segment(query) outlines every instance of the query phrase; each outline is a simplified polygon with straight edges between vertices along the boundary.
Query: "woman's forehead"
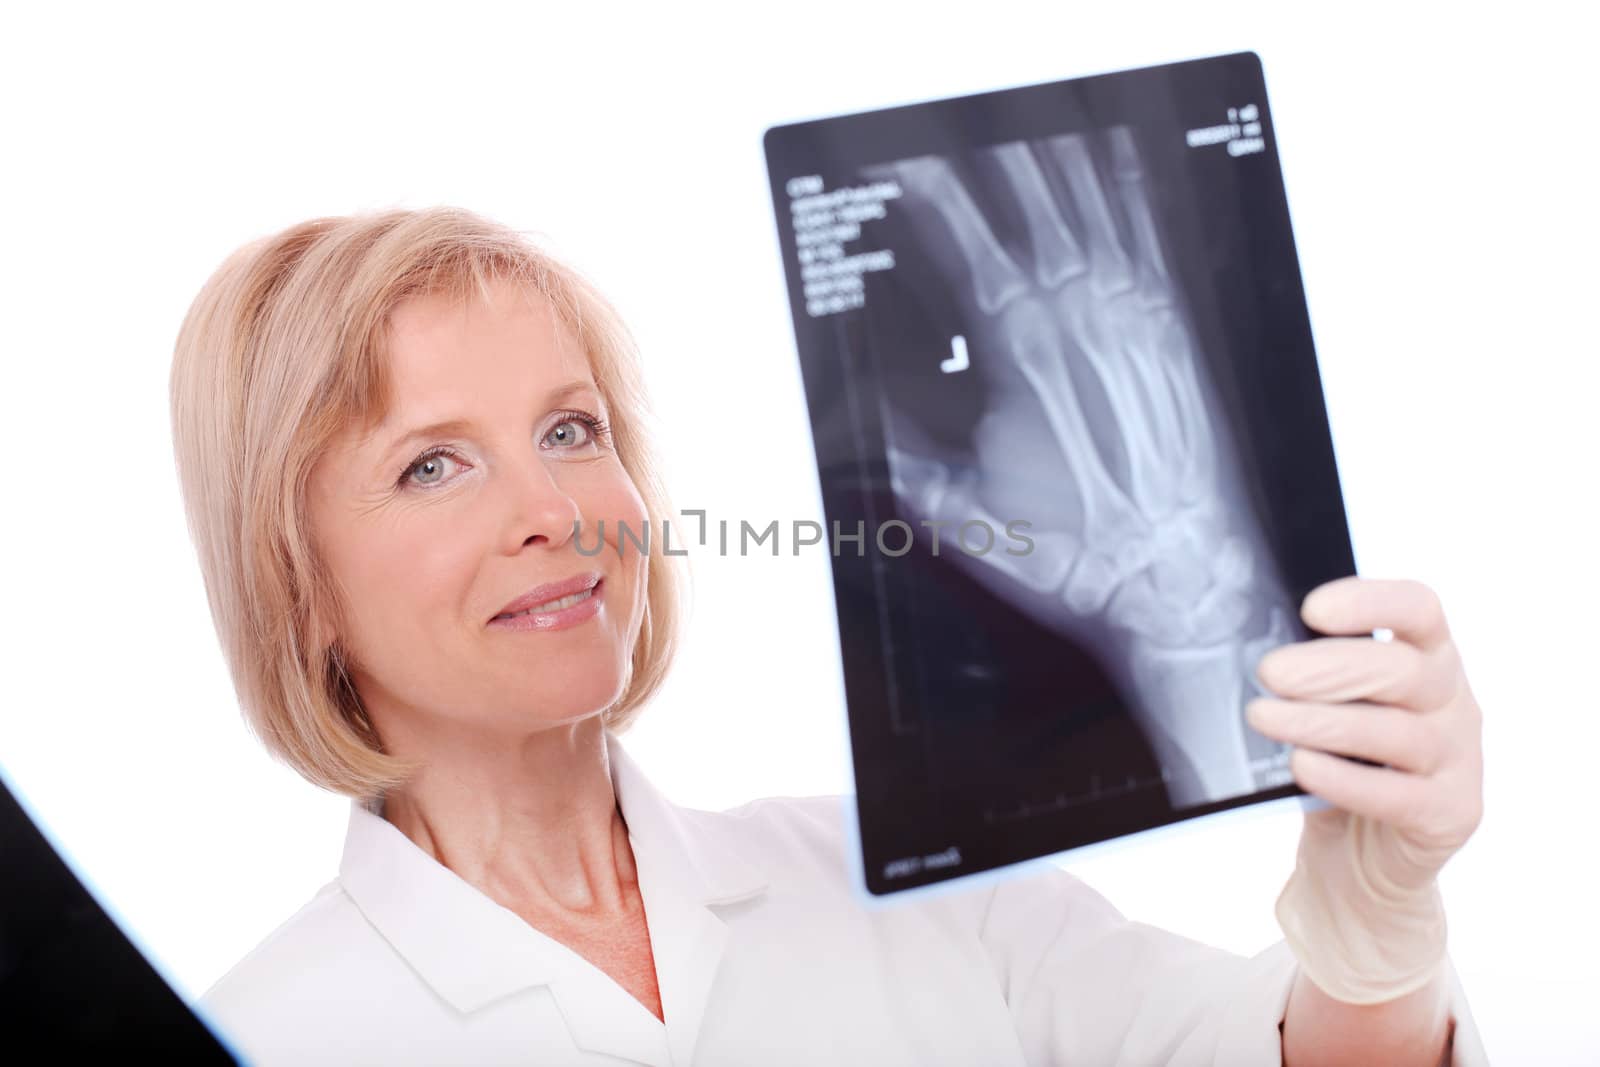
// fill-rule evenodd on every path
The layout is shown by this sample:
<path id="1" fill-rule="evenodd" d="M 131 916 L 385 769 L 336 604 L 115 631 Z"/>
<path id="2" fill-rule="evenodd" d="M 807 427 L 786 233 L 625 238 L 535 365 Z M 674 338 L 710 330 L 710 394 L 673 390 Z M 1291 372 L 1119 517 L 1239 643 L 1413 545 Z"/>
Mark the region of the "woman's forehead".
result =
<path id="1" fill-rule="evenodd" d="M 549 296 L 530 285 L 504 280 L 490 283 L 485 291 L 436 290 L 415 295 L 401 301 L 389 312 L 386 331 L 391 345 L 444 340 L 487 339 L 511 336 L 521 340 L 534 340 L 561 348 L 578 348 L 569 324 L 556 309 Z"/>
<path id="2" fill-rule="evenodd" d="M 541 292 L 504 283 L 487 297 L 441 293 L 409 298 L 391 313 L 385 346 L 393 399 L 404 404 L 407 393 L 449 392 L 495 382 L 509 389 L 517 382 L 537 386 L 559 378 L 562 383 L 575 378 L 593 381 L 588 357 L 569 325 Z"/>

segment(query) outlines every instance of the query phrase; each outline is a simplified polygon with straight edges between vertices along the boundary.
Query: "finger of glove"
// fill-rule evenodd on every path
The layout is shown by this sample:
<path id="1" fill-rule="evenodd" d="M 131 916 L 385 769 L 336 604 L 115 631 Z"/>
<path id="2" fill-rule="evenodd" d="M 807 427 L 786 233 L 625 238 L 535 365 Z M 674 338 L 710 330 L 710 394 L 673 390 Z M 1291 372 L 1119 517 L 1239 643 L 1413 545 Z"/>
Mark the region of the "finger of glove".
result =
<path id="1" fill-rule="evenodd" d="M 1451 636 L 1439 597 L 1429 586 L 1415 580 L 1393 580 L 1348 576 L 1325 583 L 1310 592 L 1302 603 L 1301 616 L 1309 627 L 1329 635 L 1353 635 L 1388 629 L 1398 639 L 1419 649 L 1432 650 L 1450 642 Z"/>
<path id="2" fill-rule="evenodd" d="M 1257 667 L 1257 677 L 1266 688 L 1283 698 L 1331 703 L 1364 700 L 1423 711 L 1435 709 L 1450 701 L 1455 694 L 1458 676 L 1450 659 L 1422 652 L 1408 643 L 1379 641 L 1371 638 L 1329 637 L 1279 647 L 1264 655 Z"/>
<path id="3" fill-rule="evenodd" d="M 1408 710 L 1364 702 L 1338 704 L 1258 698 L 1246 703 L 1246 718 L 1255 729 L 1276 740 L 1337 755 L 1366 759 L 1400 770 L 1425 775 L 1433 773 L 1445 758 L 1444 746 L 1432 718 Z"/>
<path id="4" fill-rule="evenodd" d="M 1386 767 L 1373 767 L 1311 748 L 1295 747 L 1290 756 L 1290 772 L 1302 789 L 1349 813 L 1368 817 L 1398 829 L 1420 832 L 1426 831 L 1431 809 L 1431 780 L 1424 776 Z"/>

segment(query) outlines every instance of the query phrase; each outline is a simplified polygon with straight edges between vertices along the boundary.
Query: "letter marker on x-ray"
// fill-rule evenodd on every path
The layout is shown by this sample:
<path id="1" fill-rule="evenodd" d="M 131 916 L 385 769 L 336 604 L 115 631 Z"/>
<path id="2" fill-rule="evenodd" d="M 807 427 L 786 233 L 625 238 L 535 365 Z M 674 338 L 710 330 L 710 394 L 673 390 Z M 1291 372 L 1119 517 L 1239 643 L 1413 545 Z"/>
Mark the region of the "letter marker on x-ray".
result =
<path id="1" fill-rule="evenodd" d="M 967 346 L 963 335 L 954 335 L 951 340 L 952 355 L 940 363 L 940 370 L 946 373 L 955 373 L 967 369 L 970 365 L 968 355 Z"/>

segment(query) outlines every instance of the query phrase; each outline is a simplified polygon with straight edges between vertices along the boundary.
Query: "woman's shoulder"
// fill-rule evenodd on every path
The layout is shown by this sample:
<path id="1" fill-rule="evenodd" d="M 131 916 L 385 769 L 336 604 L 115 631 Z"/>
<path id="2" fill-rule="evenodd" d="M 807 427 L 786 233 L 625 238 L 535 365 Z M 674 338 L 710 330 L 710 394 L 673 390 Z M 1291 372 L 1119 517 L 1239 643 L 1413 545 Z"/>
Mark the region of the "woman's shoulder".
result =
<path id="1" fill-rule="evenodd" d="M 695 813 L 712 824 L 706 828 L 741 855 L 758 863 L 792 903 L 805 908 L 815 908 L 826 898 L 847 906 L 852 915 L 865 900 L 859 869 L 861 864 L 854 795 L 821 794 L 817 795 L 762 797 L 718 813 Z M 902 920 L 937 915 L 959 916 L 965 925 L 974 925 L 986 908 L 993 885 L 953 887 L 944 893 L 920 896 L 908 906 L 904 897 L 890 910 L 871 909 L 861 914 L 887 921 L 891 914 Z"/>
<path id="2" fill-rule="evenodd" d="M 853 798 L 845 795 L 763 796 L 718 812 L 684 809 L 709 832 L 717 832 L 749 854 L 761 856 L 769 860 L 794 860 L 804 862 L 842 858 L 849 836 L 850 821 L 855 818 Z"/>
<path id="3" fill-rule="evenodd" d="M 988 936 L 1001 937 L 1014 926 L 1026 927 L 1048 921 L 1051 914 L 1083 931 L 1106 931 L 1128 922 L 1104 896 L 1077 876 L 1052 863 L 1038 859 L 1005 874 L 993 873 L 921 898 L 924 908 L 955 908 L 963 914 L 974 913 Z M 724 820 L 728 832 L 746 854 L 762 856 L 770 863 L 843 875 L 860 860 L 846 852 L 857 848 L 855 798 L 850 795 L 766 796 L 719 813 L 697 812 L 703 818 Z"/>
<path id="4" fill-rule="evenodd" d="M 685 843 L 690 853 L 716 870 L 735 871 L 734 881 L 750 881 L 758 870 L 766 884 L 770 901 L 786 901 L 797 907 L 804 901 L 815 907 L 824 899 L 847 897 L 850 887 L 850 821 L 854 821 L 853 797 L 840 795 L 764 796 L 718 811 L 673 804 L 675 819 L 687 836 Z"/>
<path id="5" fill-rule="evenodd" d="M 854 797 L 830 793 L 801 796 L 767 796 L 754 799 L 714 814 L 721 817 L 761 826 L 787 825 L 799 830 L 827 834 L 843 833 L 846 819 L 854 816 Z"/>
<path id="6" fill-rule="evenodd" d="M 294 1021 L 301 1007 L 323 1010 L 351 987 L 350 982 L 381 947 L 383 942 L 336 879 L 320 887 L 310 899 L 263 938 L 197 998 L 199 1007 L 231 1033 L 244 1033 Z"/>

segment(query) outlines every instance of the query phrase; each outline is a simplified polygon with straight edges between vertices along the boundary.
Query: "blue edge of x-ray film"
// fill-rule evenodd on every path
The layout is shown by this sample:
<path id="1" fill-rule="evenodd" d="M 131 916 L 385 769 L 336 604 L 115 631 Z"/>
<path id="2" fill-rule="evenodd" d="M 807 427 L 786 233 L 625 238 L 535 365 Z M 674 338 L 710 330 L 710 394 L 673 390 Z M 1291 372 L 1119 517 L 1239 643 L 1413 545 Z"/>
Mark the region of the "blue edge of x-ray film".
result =
<path id="1" fill-rule="evenodd" d="M 168 987 L 172 990 L 226 1052 L 239 1064 L 250 1062 L 206 1014 L 200 1004 L 187 993 L 185 988 L 139 935 L 136 929 L 118 910 L 107 895 L 98 889 L 83 867 L 63 844 L 14 778 L 7 773 L 4 763 L 0 763 L 0 782 L 11 794 L 27 817 L 74 877 Z"/>

